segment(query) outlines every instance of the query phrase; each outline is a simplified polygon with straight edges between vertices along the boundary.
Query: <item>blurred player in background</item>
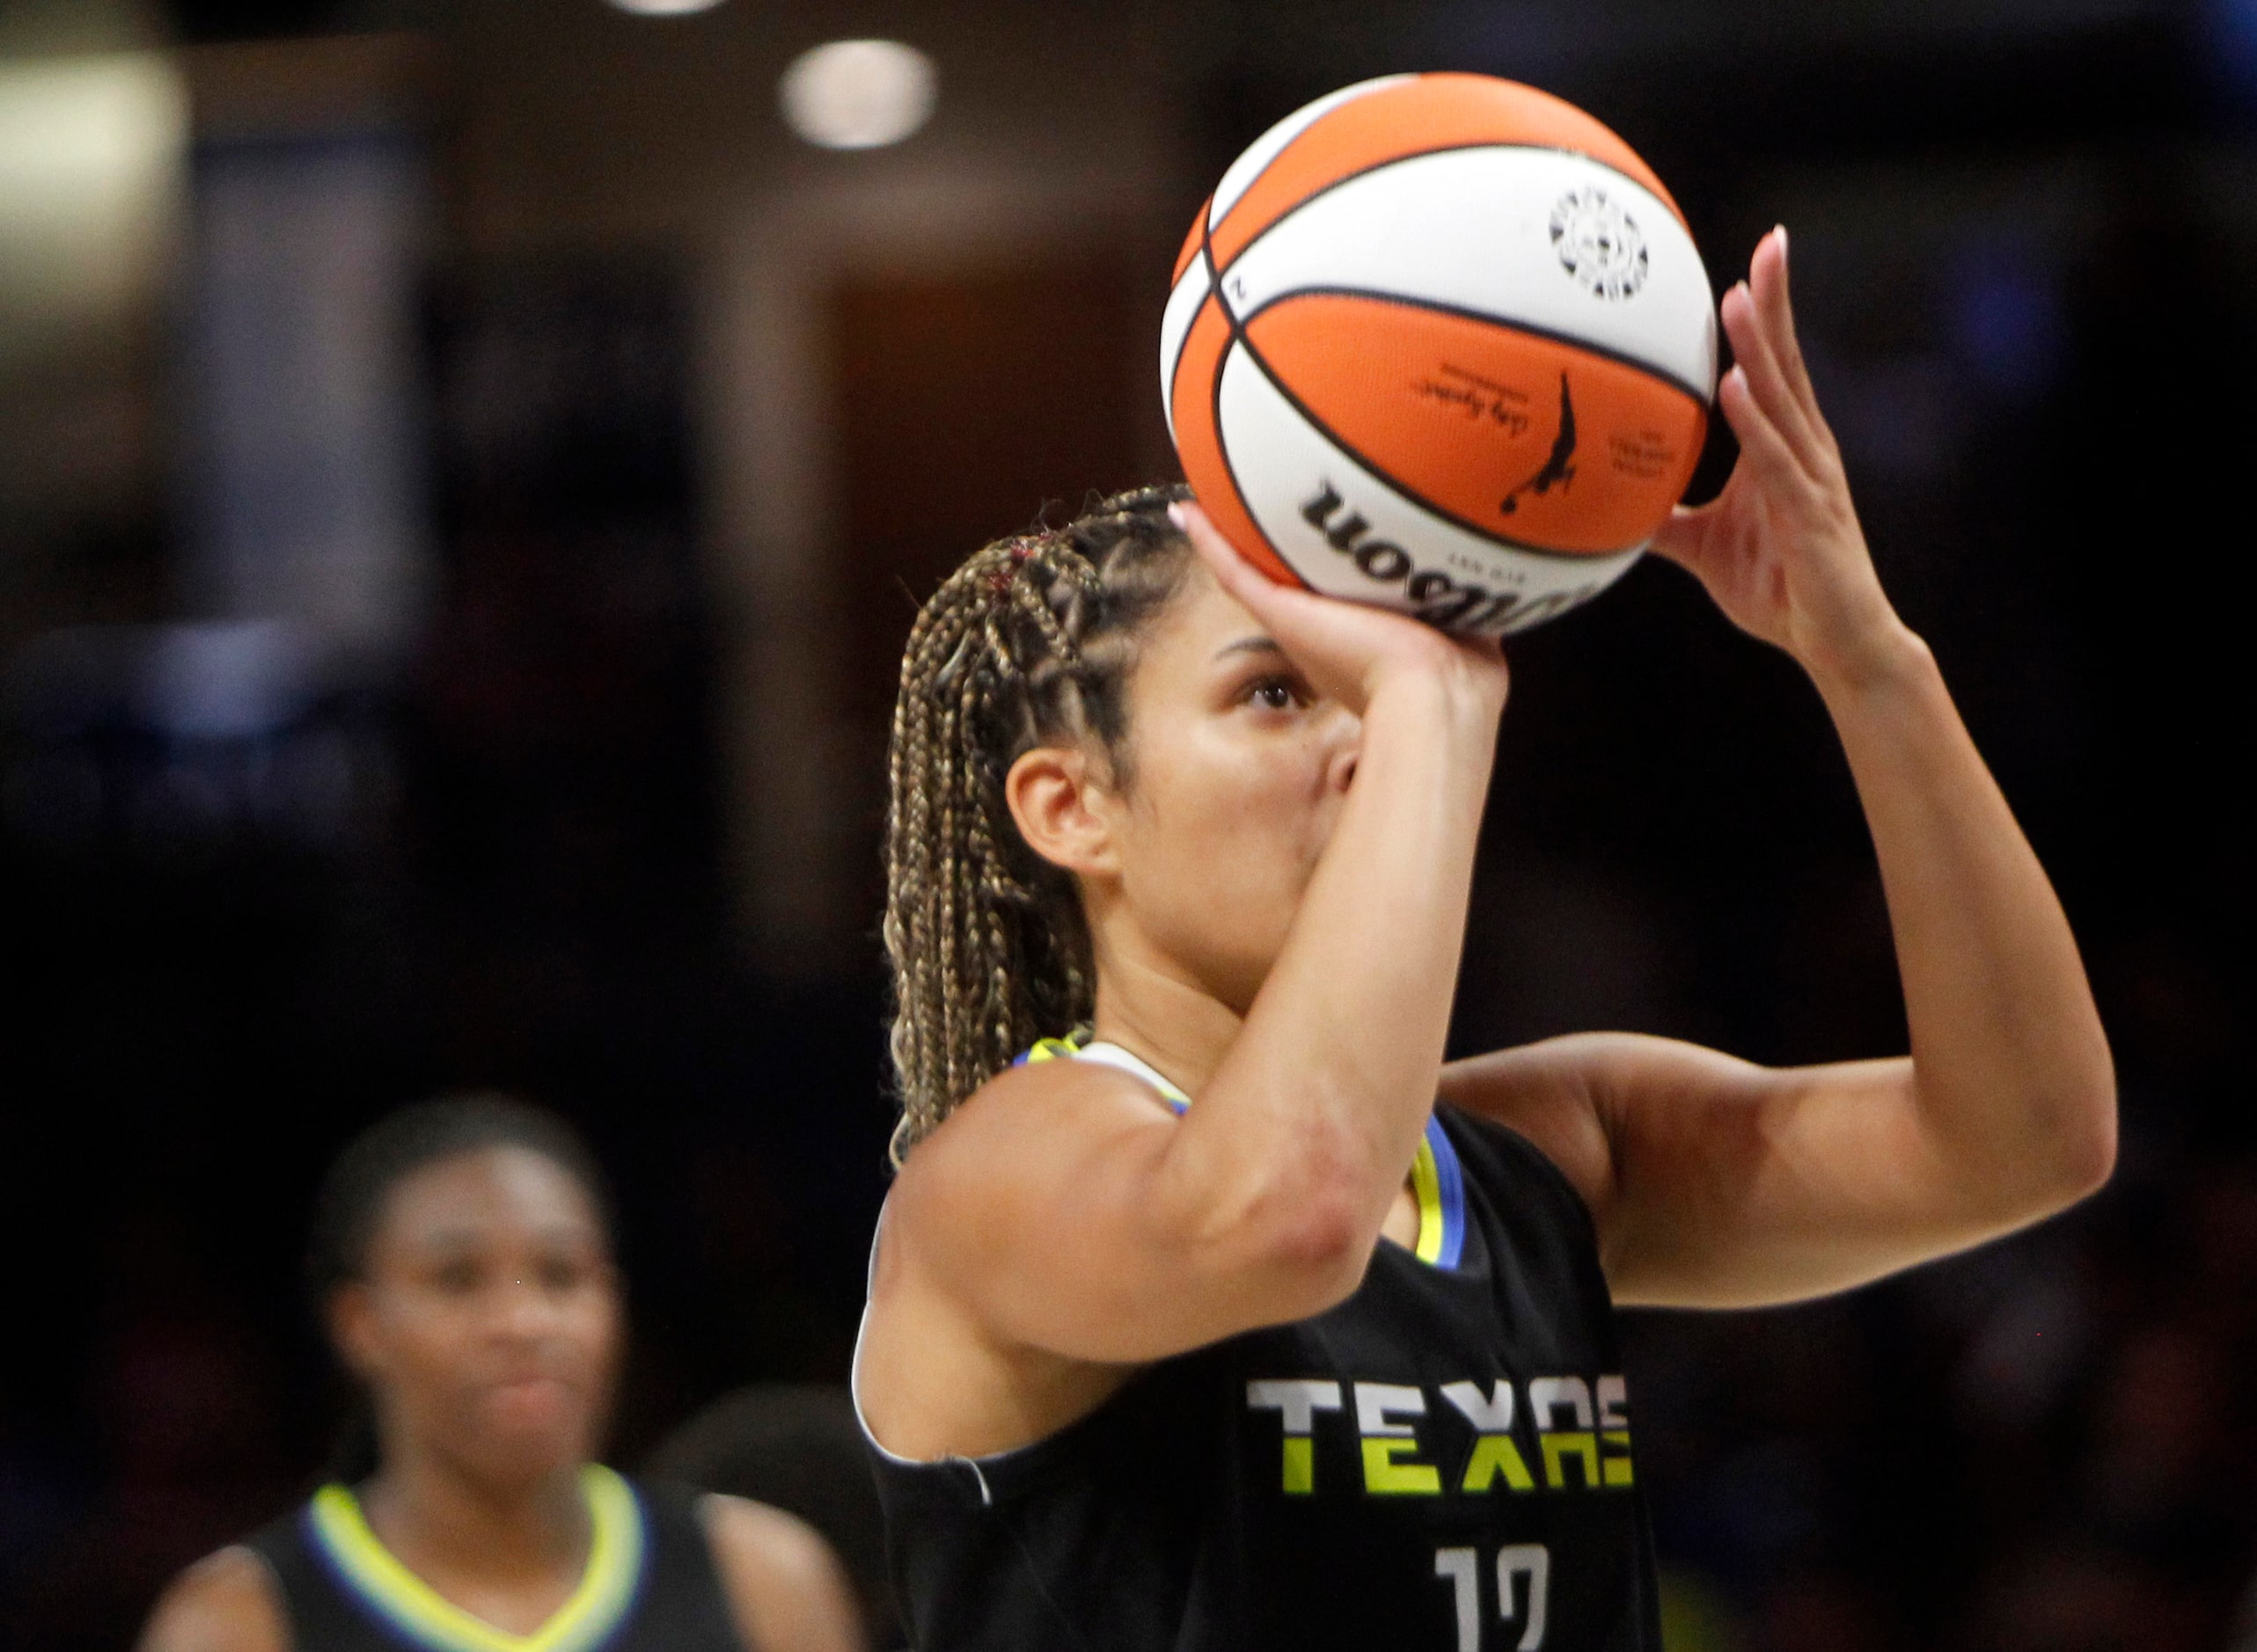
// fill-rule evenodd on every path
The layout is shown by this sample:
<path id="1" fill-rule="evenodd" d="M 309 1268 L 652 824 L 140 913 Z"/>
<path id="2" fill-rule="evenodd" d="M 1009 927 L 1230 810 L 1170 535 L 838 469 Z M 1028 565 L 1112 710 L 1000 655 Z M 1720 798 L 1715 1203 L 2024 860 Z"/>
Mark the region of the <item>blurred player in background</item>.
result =
<path id="1" fill-rule="evenodd" d="M 1737 362 L 1719 391 L 1741 456 L 1718 501 L 1676 515 L 1655 548 L 1691 569 L 1733 621 L 1801 663 L 1834 718 L 1879 854 L 1910 1028 L 1909 1056 L 1777 1071 L 1658 1037 L 1585 1034 L 1444 1065 L 1443 1050 L 1506 675 L 1499 653 L 1391 614 L 1271 584 L 1168 492 L 1115 498 L 1074 524 L 989 546 L 942 585 L 912 632 L 894 727 L 886 939 L 896 970 L 902 1169 L 884 1210 L 855 1377 L 890 1524 L 897 1592 L 919 1648 L 1367 1648 L 1659 1652 L 1655 1583 L 1611 1304 L 1742 1307 L 1836 1291 L 2060 1210 L 2108 1175 L 2115 1143 L 2113 1067 L 2073 939 L 2047 879 L 1961 724 L 1930 654 L 1885 598 L 1799 355 L 1778 230 L 1722 306 Z"/>
<path id="2" fill-rule="evenodd" d="M 622 1301 L 602 1181 L 579 1137 L 553 1115 L 495 1097 L 429 1102 L 385 1118 L 349 1145 L 332 1170 L 316 1210 L 310 1279 L 339 1356 L 365 1392 L 370 1411 L 330 1479 L 305 1506 L 184 1573 L 160 1601 L 143 1635 L 143 1652 L 395 1652 L 402 1643 L 464 1652 L 860 1652 L 863 1640 L 847 1588 L 826 1545 L 802 1522 L 757 1502 L 631 1483 L 593 1460 L 622 1350 Z"/>

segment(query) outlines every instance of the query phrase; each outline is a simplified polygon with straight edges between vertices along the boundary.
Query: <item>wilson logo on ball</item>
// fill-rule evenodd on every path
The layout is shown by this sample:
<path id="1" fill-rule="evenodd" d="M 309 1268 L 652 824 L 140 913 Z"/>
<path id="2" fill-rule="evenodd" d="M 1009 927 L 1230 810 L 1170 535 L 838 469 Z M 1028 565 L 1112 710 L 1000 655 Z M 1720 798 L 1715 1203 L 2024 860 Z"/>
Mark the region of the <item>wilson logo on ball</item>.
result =
<path id="1" fill-rule="evenodd" d="M 1163 321 L 1161 354 L 1166 416 L 1187 477 L 1212 519 L 1242 553 L 1276 580 L 1412 612 L 1455 630 L 1500 633 L 1521 629 L 1601 590 L 1632 563 L 1681 494 L 1700 451 L 1717 364 L 1713 305 L 1698 250 L 1658 178 L 1622 140 L 1583 112 L 1534 89 L 1484 76 L 1396 76 L 1347 88 L 1299 111 L 1257 140 L 1224 174 L 1183 245 Z"/>
<path id="2" fill-rule="evenodd" d="M 1494 592 L 1477 583 L 1462 582 L 1440 569 L 1418 567 L 1408 552 L 1393 542 L 1370 536 L 1370 526 L 1362 515 L 1347 507 L 1337 491 L 1328 482 L 1301 507 L 1301 516 L 1322 533 L 1327 545 L 1347 558 L 1366 578 L 1383 587 L 1399 586 L 1418 618 L 1447 629 L 1477 632 L 1520 629 L 1578 603 L 1603 588 L 1604 581 L 1548 591 L 1524 606 L 1521 590 Z"/>

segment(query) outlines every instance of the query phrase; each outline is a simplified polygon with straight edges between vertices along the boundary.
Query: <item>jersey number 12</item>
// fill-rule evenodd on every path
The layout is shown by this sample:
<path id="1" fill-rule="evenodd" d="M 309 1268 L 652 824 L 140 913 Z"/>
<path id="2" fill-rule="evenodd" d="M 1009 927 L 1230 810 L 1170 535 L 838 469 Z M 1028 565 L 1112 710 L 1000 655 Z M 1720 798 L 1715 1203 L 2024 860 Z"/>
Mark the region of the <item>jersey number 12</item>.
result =
<path id="1" fill-rule="evenodd" d="M 1497 1553 L 1495 1567 L 1499 1619 L 1506 1623 L 1519 1622 L 1522 1627 L 1514 1652 L 1539 1652 L 1544 1639 L 1550 1561 L 1547 1546 L 1534 1544 L 1505 1546 Z M 1434 1575 L 1453 1583 L 1456 1617 L 1458 1652 L 1482 1652 L 1480 1570 L 1477 1550 L 1469 1547 L 1439 1549 L 1435 1554 Z M 1524 1606 L 1515 1583 L 1521 1578 L 1528 1580 Z"/>

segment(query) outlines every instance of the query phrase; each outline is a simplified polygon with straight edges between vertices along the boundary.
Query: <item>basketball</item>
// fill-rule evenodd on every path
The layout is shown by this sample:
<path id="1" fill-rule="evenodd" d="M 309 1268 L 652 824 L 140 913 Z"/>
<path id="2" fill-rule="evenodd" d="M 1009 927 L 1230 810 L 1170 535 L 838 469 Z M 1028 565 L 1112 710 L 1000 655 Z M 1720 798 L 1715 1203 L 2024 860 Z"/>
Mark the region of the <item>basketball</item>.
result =
<path id="1" fill-rule="evenodd" d="M 1656 175 L 1620 137 L 1580 109 L 1532 87 L 1482 75 L 1442 73 L 1374 78 L 1319 99 L 1270 129 L 1232 164 L 1195 222 L 1176 261 L 1161 337 L 1162 389 L 1169 427 L 1187 479 L 1217 528 L 1273 579 L 1411 612 L 1453 631 L 1499 635 L 1525 629 L 1589 599 L 1624 574 L 1681 496 L 1700 453 L 1716 373 L 1715 303 L 1684 217 Z"/>

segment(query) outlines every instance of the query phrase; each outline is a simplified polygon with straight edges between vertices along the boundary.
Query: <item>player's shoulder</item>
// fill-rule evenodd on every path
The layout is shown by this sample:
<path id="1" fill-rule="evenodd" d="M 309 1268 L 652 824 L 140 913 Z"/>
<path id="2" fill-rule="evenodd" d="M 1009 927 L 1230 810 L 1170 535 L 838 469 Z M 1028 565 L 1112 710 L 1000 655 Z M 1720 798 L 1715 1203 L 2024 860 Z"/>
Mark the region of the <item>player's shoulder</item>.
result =
<path id="1" fill-rule="evenodd" d="M 1451 1062 L 1443 1068 L 1439 1086 L 1440 1099 L 1475 1119 L 1507 1129 L 1553 1167 L 1595 1216 L 1611 1197 L 1615 1178 L 1614 1150 L 1598 1100 L 1610 1073 L 1626 1059 L 1634 1059 L 1638 1034 L 1579 1032 Z"/>
<path id="2" fill-rule="evenodd" d="M 835 1562 L 828 1544 L 809 1523 L 788 1511 L 751 1499 L 721 1493 L 707 1493 L 698 1498 L 698 1510 L 710 1546 L 724 1574 L 749 1571 L 797 1579 L 828 1576 Z"/>
<path id="3" fill-rule="evenodd" d="M 698 1506 L 716 1572 L 742 1630 L 752 1645 L 810 1652 L 854 1648 L 863 1643 L 858 1617 L 842 1566 L 829 1543 L 809 1523 L 780 1509 L 744 1498 L 716 1493 L 701 1495 Z"/>
<path id="4" fill-rule="evenodd" d="M 137 1645 L 137 1652 L 288 1652 L 292 1641 L 277 1586 L 267 1563 L 249 1547 L 237 1544 L 216 1552 L 180 1573 L 160 1596 Z"/>
<path id="5" fill-rule="evenodd" d="M 994 1075 L 956 1107 L 908 1155 L 896 1186 L 895 1204 L 913 1206 L 930 1189 L 965 1181 L 983 1182 L 1024 1166 L 1059 1163 L 1081 1147 L 1095 1148 L 1120 1132 L 1166 1123 L 1174 1116 L 1165 1100 L 1146 1079 L 1103 1062 L 1062 1057 L 1021 1062 Z"/>
<path id="6" fill-rule="evenodd" d="M 1776 1074 L 1737 1057 L 1680 1040 L 1641 1033 L 1601 1031 L 1567 1034 L 1452 1062 L 1442 1070 L 1440 1097 L 1468 1114 L 1506 1127 L 1527 1140 L 1563 1173 L 1601 1224 L 1618 1191 L 1624 1151 L 1635 1147 L 1640 1115 L 1667 1114 L 1691 1096 L 1725 1092 L 1753 1094 Z"/>

